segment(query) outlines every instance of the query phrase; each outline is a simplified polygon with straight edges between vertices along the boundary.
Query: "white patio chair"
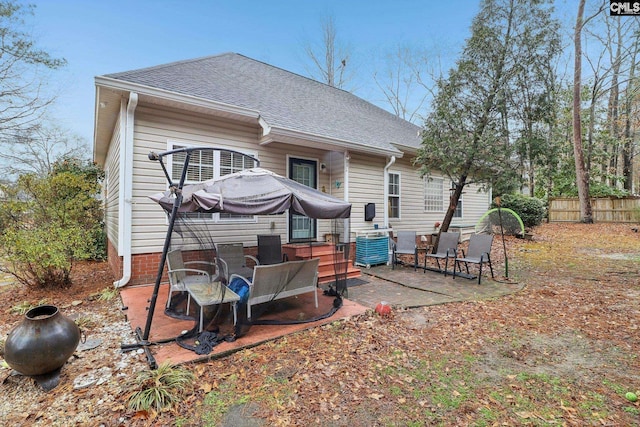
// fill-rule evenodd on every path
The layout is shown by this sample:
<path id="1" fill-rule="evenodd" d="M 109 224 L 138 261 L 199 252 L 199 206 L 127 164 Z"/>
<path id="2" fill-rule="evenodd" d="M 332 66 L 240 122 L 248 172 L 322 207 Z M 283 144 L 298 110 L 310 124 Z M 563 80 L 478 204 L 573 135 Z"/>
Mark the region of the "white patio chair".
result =
<path id="1" fill-rule="evenodd" d="M 168 274 L 170 285 L 169 294 L 166 306 L 169 309 L 173 292 L 186 292 L 189 284 L 201 284 L 210 283 L 218 278 L 217 267 L 215 263 L 204 261 L 190 261 L 184 262 L 181 250 L 173 250 L 167 253 L 167 260 Z M 190 313 L 189 312 L 191 296 L 188 293 L 187 300 L 186 314 Z M 189 267 L 198 265 L 204 268 L 198 269 Z"/>

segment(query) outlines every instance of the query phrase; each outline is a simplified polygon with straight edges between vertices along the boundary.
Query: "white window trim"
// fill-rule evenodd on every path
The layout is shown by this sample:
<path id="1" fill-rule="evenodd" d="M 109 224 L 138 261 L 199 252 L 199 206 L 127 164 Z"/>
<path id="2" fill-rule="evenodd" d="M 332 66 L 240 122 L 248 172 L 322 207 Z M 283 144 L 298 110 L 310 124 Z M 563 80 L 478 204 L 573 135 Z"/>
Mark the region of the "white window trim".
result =
<path id="1" fill-rule="evenodd" d="M 425 176 L 423 179 L 423 212 L 428 213 L 440 213 L 445 212 L 445 198 L 444 177 L 429 177 L 431 178 Z M 430 179 L 433 180 L 438 180 L 442 182 L 442 192 L 440 196 L 441 198 L 441 205 L 440 209 L 433 209 L 431 210 L 427 209 L 427 188 Z"/>
<path id="2" fill-rule="evenodd" d="M 464 217 L 464 207 L 463 194 L 461 194 L 457 204 L 456 207 L 456 212 L 458 208 L 459 205 L 460 207 L 460 216 L 455 216 L 455 210 L 452 219 L 463 219 Z M 452 180 L 450 188 L 455 188 L 455 184 Z"/>
<path id="3" fill-rule="evenodd" d="M 463 196 L 461 195 L 457 206 L 460 206 L 460 216 L 455 216 L 455 212 L 454 211 L 454 216 L 451 218 L 459 219 L 463 219 L 464 217 L 464 205 Z"/>
<path id="4" fill-rule="evenodd" d="M 391 216 L 391 212 L 389 212 L 389 219 L 401 219 L 402 215 L 402 195 L 401 197 L 402 191 L 402 180 L 401 173 L 399 172 L 389 170 L 388 173 L 389 176 L 393 174 L 398 176 L 398 194 L 396 195 L 392 195 L 389 191 L 388 196 L 389 198 L 393 197 L 397 197 L 398 199 L 398 217 L 393 217 Z M 390 182 L 390 180 L 387 181 Z"/>
<path id="5" fill-rule="evenodd" d="M 213 173 L 214 179 L 220 177 L 220 150 L 226 150 L 235 151 L 257 158 L 256 152 L 239 151 L 236 147 L 216 146 L 215 148 L 205 144 L 196 144 L 189 142 L 171 139 L 167 141 L 167 151 L 173 150 L 175 146 L 188 147 L 201 147 L 214 148 L 214 166 Z M 201 218 L 193 221 L 211 222 L 219 224 L 236 224 L 240 223 L 251 224 L 258 222 L 258 218 L 254 215 L 250 218 L 240 218 L 236 219 L 228 218 L 220 218 L 220 213 L 212 213 L 211 219 L 207 218 Z M 169 176 L 172 176 L 173 161 L 171 159 L 166 165 Z M 197 183 L 198 182 L 188 181 L 186 179 L 184 185 Z"/>

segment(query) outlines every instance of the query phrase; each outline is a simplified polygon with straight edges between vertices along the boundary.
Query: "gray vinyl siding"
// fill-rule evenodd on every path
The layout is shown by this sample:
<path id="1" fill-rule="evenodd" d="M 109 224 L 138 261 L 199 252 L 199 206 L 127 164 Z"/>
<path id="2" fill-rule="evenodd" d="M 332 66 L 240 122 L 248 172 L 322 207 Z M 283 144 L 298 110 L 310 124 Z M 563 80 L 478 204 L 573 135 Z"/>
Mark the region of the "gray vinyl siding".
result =
<path id="1" fill-rule="evenodd" d="M 170 148 L 171 143 L 189 146 L 207 146 L 230 149 L 254 155 L 261 160 L 261 167 L 286 176 L 289 156 L 314 160 L 327 166 L 325 172 L 318 172 L 318 189 L 339 198 L 345 198 L 344 156 L 342 152 L 333 152 L 275 142 L 259 145 L 260 130 L 259 125 L 140 104 L 135 113 L 134 142 L 132 254 L 161 252 L 167 228 L 167 215 L 149 196 L 167 189 L 167 182 L 158 163 L 147 159 L 150 151 L 162 152 Z M 384 168 L 388 161 L 386 157 L 351 153 L 348 168 L 348 197 L 353 206 L 350 226 L 352 239 L 358 230 L 373 229 L 373 224 L 384 225 Z M 411 155 L 407 155 L 391 165 L 390 172 L 401 174 L 400 219 L 389 219 L 393 230 L 415 230 L 420 234 L 432 234 L 434 222 L 443 220 L 444 212 L 424 212 L 424 183 L 412 161 Z M 288 242 L 287 215 L 257 216 L 253 222 L 217 222 L 208 228 L 216 231 L 211 239 L 217 243 L 241 242 L 246 246 L 256 246 L 257 235 L 269 233 L 280 234 L 283 242 Z M 488 207 L 488 196 L 484 193 L 478 193 L 473 185 L 465 189 L 463 219 L 453 222 L 474 223 Z M 318 239 L 323 240 L 325 234 L 332 232 L 332 220 L 318 220 Z M 376 203 L 376 218 L 371 222 L 364 222 L 364 207 L 366 203 Z M 117 208 L 109 216 L 117 237 Z M 109 190 L 114 199 L 107 202 L 117 204 L 117 186 L 115 191 Z M 448 196 L 449 182 L 445 182 L 443 192 L 444 201 Z M 119 141 L 113 140 L 111 153 L 116 153 Z M 118 169 L 114 157 L 114 172 Z M 341 183 L 340 188 L 335 185 L 337 180 Z"/>
<path id="2" fill-rule="evenodd" d="M 348 194 L 350 203 L 352 203 L 351 220 L 351 230 L 352 234 L 362 230 L 373 229 L 375 223 L 382 227 L 384 220 L 384 178 L 383 174 L 385 163 L 385 158 L 355 153 L 351 153 L 349 164 Z M 366 203 L 375 203 L 375 217 L 372 221 L 368 222 L 364 220 L 364 211 Z"/>
<path id="3" fill-rule="evenodd" d="M 120 121 L 118 120 L 115 125 L 105 164 L 105 171 L 106 175 L 105 184 L 105 224 L 108 240 L 113 244 L 114 248 L 118 248 L 119 220 L 119 207 L 120 149 Z"/>
<path id="4" fill-rule="evenodd" d="M 258 138 L 260 130 L 257 126 L 242 123 L 185 113 L 159 109 L 141 105 L 136 110 L 134 134 L 133 209 L 132 254 L 161 252 L 167 229 L 167 219 L 163 210 L 157 204 L 150 200 L 149 196 L 167 189 L 167 183 L 158 162 L 150 161 L 148 155 L 150 151 L 162 152 L 168 150 L 170 142 L 190 146 L 208 146 L 231 149 L 253 155 L 260 159 L 261 167 L 286 176 L 287 155 L 316 160 L 328 165 L 338 163 L 336 159 L 330 159 L 326 151 L 275 143 L 263 146 L 259 145 Z M 287 242 L 287 215 L 257 216 L 255 222 L 218 222 L 210 228 L 215 229 L 215 243 L 234 242 L 241 242 L 247 246 L 256 246 L 258 234 L 280 234 L 283 242 Z M 318 175 L 319 189 L 340 197 L 342 192 L 332 188 L 330 180 L 343 177 L 341 159 L 335 174 L 328 171 Z M 324 234 L 330 232 L 331 220 L 318 220 L 318 236 L 321 240 Z"/>
<path id="5" fill-rule="evenodd" d="M 416 230 L 420 235 L 429 232 L 431 215 L 424 214 L 424 192 L 423 181 L 419 174 L 418 168 L 414 167 L 412 163 L 413 158 L 408 154 L 397 160 L 389 169 L 389 173 L 395 173 L 400 175 L 400 219 L 390 218 L 390 224 L 395 231 Z M 439 216 L 439 221 L 443 218 Z"/>
<path id="6" fill-rule="evenodd" d="M 375 223 L 381 227 L 384 223 L 384 170 L 388 160 L 383 158 L 378 158 L 357 154 L 352 154 L 349 170 L 350 174 L 349 185 L 349 201 L 353 204 L 351 222 L 352 237 L 357 231 L 373 229 Z M 443 210 L 438 212 L 426 212 L 424 208 L 424 180 L 420 176 L 418 168 L 412 165 L 413 157 L 408 154 L 396 160 L 394 164 L 390 166 L 389 171 L 400 175 L 400 218 L 389 218 L 389 224 L 395 233 L 399 231 L 416 231 L 420 235 L 429 235 L 435 231 L 434 224 L 443 221 L 448 203 L 450 183 L 448 179 L 444 177 L 443 192 Z M 463 197 L 463 218 L 456 218 L 452 221 L 452 225 L 474 225 L 480 217 L 489 207 L 489 194 L 483 191 L 479 192 L 479 187 L 473 184 L 465 187 Z M 376 204 L 376 218 L 370 222 L 364 221 L 364 205 L 371 202 Z"/>

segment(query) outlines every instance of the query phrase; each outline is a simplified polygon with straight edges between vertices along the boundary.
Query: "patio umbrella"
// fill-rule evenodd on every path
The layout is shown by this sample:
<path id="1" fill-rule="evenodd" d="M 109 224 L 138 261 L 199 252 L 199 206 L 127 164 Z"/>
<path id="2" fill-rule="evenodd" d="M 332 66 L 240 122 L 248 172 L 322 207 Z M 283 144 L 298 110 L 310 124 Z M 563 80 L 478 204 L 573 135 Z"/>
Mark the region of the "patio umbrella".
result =
<path id="1" fill-rule="evenodd" d="M 166 210 L 169 216 L 169 222 L 157 275 L 152 296 L 149 301 L 147 321 L 143 332 L 140 327 L 136 328 L 137 344 L 122 344 L 123 351 L 142 347 L 152 368 L 158 367 L 149 348 L 149 336 L 157 298 L 176 217 L 179 212 L 215 212 L 252 215 L 282 214 L 289 208 L 296 213 L 319 219 L 350 218 L 351 204 L 266 170 L 258 167 L 212 179 L 198 184 L 184 185 L 191 155 L 195 152 L 216 150 L 214 147 L 186 147 L 161 153 L 149 152 L 149 159 L 160 163 L 171 189 L 167 191 L 149 196 Z M 173 181 L 163 161 L 164 156 L 185 152 L 182 175 L 178 182 Z M 260 160 L 232 150 L 225 150 L 252 159 L 258 166 Z"/>
<path id="2" fill-rule="evenodd" d="M 245 215 L 259 215 L 280 214 L 291 208 L 295 213 L 318 219 L 349 218 L 352 204 L 339 199 L 262 168 L 252 168 L 196 184 L 184 186 L 182 190 L 183 199 L 178 212 L 218 212 Z M 169 190 L 149 197 L 169 212 L 174 206 L 175 195 Z"/>

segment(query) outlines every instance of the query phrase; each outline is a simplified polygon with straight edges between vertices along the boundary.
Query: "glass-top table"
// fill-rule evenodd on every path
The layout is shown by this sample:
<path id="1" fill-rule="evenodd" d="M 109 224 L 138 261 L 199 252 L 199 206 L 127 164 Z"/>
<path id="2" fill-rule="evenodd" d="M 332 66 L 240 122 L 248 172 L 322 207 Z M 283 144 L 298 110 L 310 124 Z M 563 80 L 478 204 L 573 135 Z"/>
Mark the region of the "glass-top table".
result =
<path id="1" fill-rule="evenodd" d="M 236 305 L 240 298 L 237 294 L 219 281 L 213 281 L 215 282 L 200 284 L 190 284 L 186 286 L 191 298 L 200 306 L 199 325 L 199 332 L 202 332 L 203 328 L 203 315 L 205 306 L 222 304 L 227 303 L 231 304 L 233 311 L 233 321 L 235 326 L 237 319 L 237 310 Z"/>

